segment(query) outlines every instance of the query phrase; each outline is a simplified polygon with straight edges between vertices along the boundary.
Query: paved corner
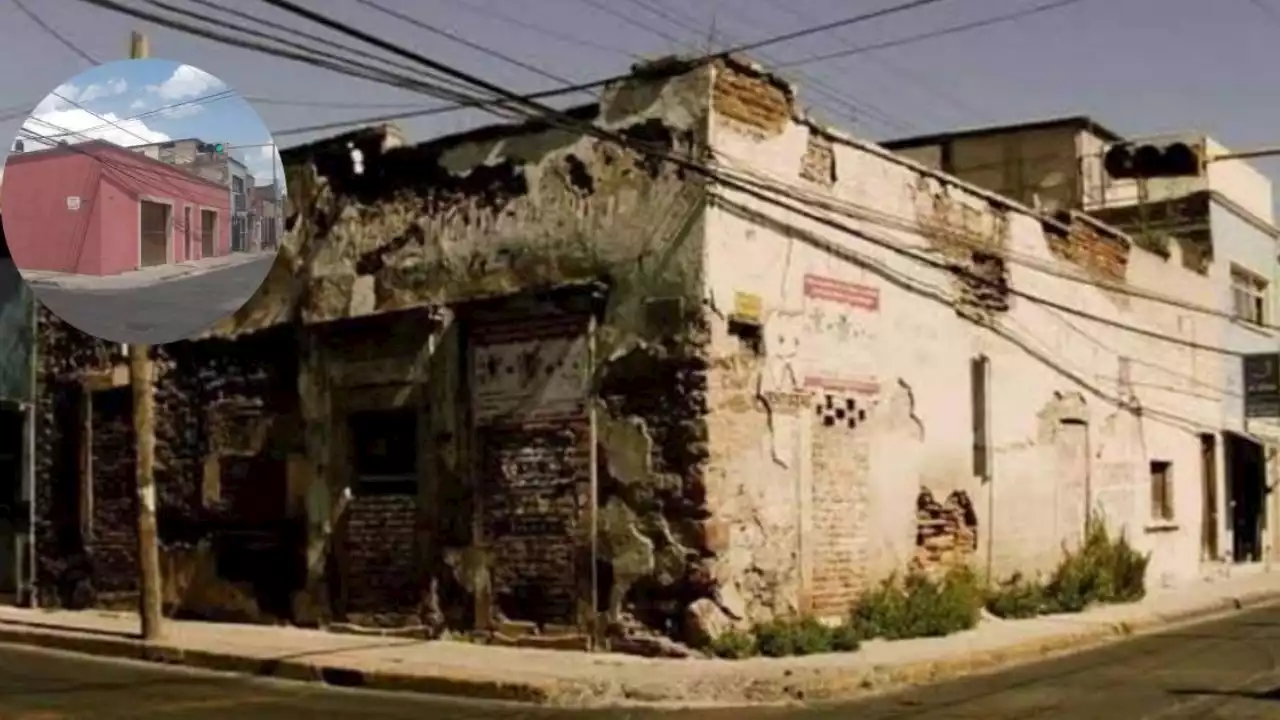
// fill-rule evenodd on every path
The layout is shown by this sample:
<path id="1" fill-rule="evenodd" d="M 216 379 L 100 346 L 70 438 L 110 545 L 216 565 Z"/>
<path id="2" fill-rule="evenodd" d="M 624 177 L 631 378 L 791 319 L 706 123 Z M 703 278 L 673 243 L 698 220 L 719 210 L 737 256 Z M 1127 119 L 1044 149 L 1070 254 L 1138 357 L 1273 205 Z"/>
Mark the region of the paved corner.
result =
<path id="1" fill-rule="evenodd" d="M 779 659 L 759 658 L 742 661 L 656 659 L 338 634 L 289 628 L 169 621 L 165 641 L 149 646 L 135 639 L 138 621 L 130 614 L 0 608 L 0 642 L 26 644 L 125 659 L 143 659 L 191 667 L 338 686 L 569 707 L 629 705 L 735 705 L 806 701 L 844 701 L 935 682 L 983 683 L 981 678 L 1023 672 L 1030 662 L 1092 648 L 1094 652 L 1140 643 L 1170 646 L 1169 637 L 1182 637 L 1189 622 L 1219 616 L 1217 627 L 1237 627 L 1241 617 L 1263 618 L 1269 627 L 1280 627 L 1280 611 L 1267 603 L 1280 596 L 1280 573 L 1259 573 L 1162 592 L 1133 605 L 1106 607 L 1081 614 L 1020 621 L 986 621 L 974 630 L 947 637 L 868 643 L 859 652 Z"/>
<path id="2" fill-rule="evenodd" d="M 224 317 L 237 311 L 258 290 L 275 260 L 275 254 L 263 254 L 242 262 L 229 264 L 141 287 L 128 286 L 102 289 L 90 289 L 33 284 L 36 296 L 46 307 L 65 321 L 90 334 L 129 344 L 161 344 L 189 337 L 206 329 Z"/>

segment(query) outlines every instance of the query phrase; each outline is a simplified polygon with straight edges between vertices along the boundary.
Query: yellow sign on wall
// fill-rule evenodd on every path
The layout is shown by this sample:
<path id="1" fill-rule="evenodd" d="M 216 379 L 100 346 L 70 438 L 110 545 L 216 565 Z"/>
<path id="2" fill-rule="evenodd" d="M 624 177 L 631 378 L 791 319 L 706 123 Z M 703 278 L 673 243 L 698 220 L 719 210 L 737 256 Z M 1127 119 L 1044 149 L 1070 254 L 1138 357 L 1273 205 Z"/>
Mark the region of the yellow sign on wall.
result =
<path id="1" fill-rule="evenodd" d="M 735 292 L 733 316 L 737 319 L 741 320 L 758 322 L 762 319 L 763 313 L 763 303 L 762 299 L 759 295 L 740 292 Z"/>

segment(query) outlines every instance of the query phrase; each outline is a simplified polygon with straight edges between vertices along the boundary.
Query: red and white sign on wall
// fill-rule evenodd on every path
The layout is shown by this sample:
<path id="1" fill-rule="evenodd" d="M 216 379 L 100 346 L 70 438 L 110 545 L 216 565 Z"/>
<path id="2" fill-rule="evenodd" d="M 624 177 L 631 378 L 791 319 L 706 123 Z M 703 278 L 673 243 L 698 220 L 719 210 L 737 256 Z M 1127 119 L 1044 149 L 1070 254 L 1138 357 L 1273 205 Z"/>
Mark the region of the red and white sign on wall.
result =
<path id="1" fill-rule="evenodd" d="M 804 294 L 807 299 L 823 300 L 877 313 L 880 306 L 880 293 L 877 287 L 847 282 L 807 273 L 804 278 Z"/>
<path id="2" fill-rule="evenodd" d="M 880 288 L 870 285 L 850 282 L 808 273 L 804 278 L 804 315 L 801 345 L 802 385 L 873 393 L 876 386 L 877 370 L 875 361 L 880 332 Z"/>

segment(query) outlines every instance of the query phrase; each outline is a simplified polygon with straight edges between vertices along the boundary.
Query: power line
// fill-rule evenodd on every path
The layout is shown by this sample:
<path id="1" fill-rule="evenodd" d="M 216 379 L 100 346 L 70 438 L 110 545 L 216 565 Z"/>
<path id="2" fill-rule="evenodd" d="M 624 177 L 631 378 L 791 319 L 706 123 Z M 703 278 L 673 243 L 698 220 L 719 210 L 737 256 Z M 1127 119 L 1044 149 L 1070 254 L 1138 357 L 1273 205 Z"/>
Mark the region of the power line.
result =
<path id="1" fill-rule="evenodd" d="M 235 47 L 248 49 L 343 74 L 404 89 L 420 89 L 422 83 L 389 82 L 387 78 L 396 76 L 385 71 L 370 73 L 367 65 L 338 62 L 298 53 L 220 33 L 121 4 L 115 0 L 80 0 L 81 2 Z M 834 28 L 847 26 L 937 3 L 944 0 L 916 0 L 867 13 L 861 14 L 745 44 L 720 52 L 694 58 L 686 61 L 691 65 L 708 63 L 735 53 L 743 52 L 827 31 Z M 286 131 L 277 135 L 298 134 L 359 125 L 440 114 L 467 109 L 506 105 L 508 101 L 470 98 L 462 100 L 454 100 L 455 104 L 396 116 L 314 126 Z M 525 101 L 546 99 L 596 89 L 630 78 L 632 73 L 624 73 L 554 90 L 540 91 L 521 96 Z M 201 17 L 204 21 L 243 32 L 245 28 Z M 353 72 L 350 65 L 361 69 Z"/>
<path id="2" fill-rule="evenodd" d="M 892 129 L 904 131 L 916 130 L 917 126 L 909 120 L 900 117 L 867 100 L 846 97 L 847 93 L 841 91 L 819 78 L 799 70 L 797 74 L 807 88 L 815 94 L 842 108 L 851 115 L 851 120 L 856 124 L 860 124 L 864 116 Z M 699 34 L 700 30 L 696 26 L 696 20 L 688 15 L 647 0 L 631 0 L 636 5 L 684 31 Z M 777 60 L 772 56 L 762 51 L 757 54 L 770 66 L 776 66 Z M 732 43 L 737 41 L 727 34 L 722 33 L 726 40 Z"/>
<path id="3" fill-rule="evenodd" d="M 506 12 L 499 8 L 487 8 L 483 10 L 473 7 L 465 0 L 458 0 L 452 7 L 489 20 L 497 20 L 504 23 L 531 31 L 560 42 L 598 50 L 631 58 L 633 60 L 643 60 L 641 55 L 602 43 L 597 43 L 587 38 L 580 37 L 538 25 Z"/>
<path id="4" fill-rule="evenodd" d="M 141 141 L 145 144 L 154 142 L 114 122 L 76 102 L 54 91 L 50 94 L 64 101 L 106 123 L 133 136 Z"/>
<path id="5" fill-rule="evenodd" d="M 542 77 L 571 86 L 574 82 L 544 70 L 536 66 L 460 36 L 451 32 L 417 19 L 412 16 L 387 7 L 371 0 L 356 0 L 356 2 L 422 30 L 498 59 Z"/>
<path id="6" fill-rule="evenodd" d="M 212 94 L 164 106 L 115 121 L 119 123 L 133 122 L 155 116 L 164 114 L 180 107 L 205 104 L 232 98 L 236 96 L 233 90 L 224 90 Z M 113 121 L 106 121 L 105 123 L 75 132 L 67 132 L 71 135 L 81 135 L 104 129 L 113 125 Z M 53 138 L 64 137 L 67 135 L 54 135 Z M 31 116 L 33 120 L 40 121 L 37 117 Z M 153 141 L 143 141 L 149 144 Z"/>
<path id="7" fill-rule="evenodd" d="M 375 108 L 417 110 L 424 109 L 422 103 L 364 103 L 333 101 L 296 100 L 272 98 L 257 96 L 244 96 L 245 101 L 255 104 L 323 108 L 350 109 L 371 109 Z"/>
<path id="8" fill-rule="evenodd" d="M 978 284 L 996 286 L 996 281 L 978 276 L 948 262 L 925 256 L 891 237 L 878 236 L 861 228 L 849 225 L 811 209 L 783 201 L 776 190 L 739 178 L 730 177 L 696 161 L 583 122 L 554 109 L 531 102 L 526 102 L 516 93 L 462 71 L 377 38 L 284 0 L 263 0 L 326 26 L 401 55 L 506 99 L 509 103 L 530 105 L 524 112 L 554 126 L 576 131 L 614 143 L 713 180 L 721 186 L 793 213 L 846 235 L 860 238 L 874 245 L 922 264 L 955 275 L 961 275 Z M 1211 352 L 1237 356 L 1241 352 L 1193 342 L 1090 313 L 1016 288 L 1000 288 L 1035 303 L 1137 334 Z M 821 238 L 818 249 L 857 264 L 863 264 L 860 254 Z M 490 112 L 499 113 L 498 109 L 490 107 Z"/>
<path id="9" fill-rule="evenodd" d="M 723 175 L 694 161 L 634 141 L 564 114 L 551 108 L 529 101 L 533 114 L 552 124 L 591 135 L 667 161 L 730 186 L 737 185 L 739 190 L 759 196 L 761 185 L 743 186 L 741 178 L 727 180 Z M 441 72 L 453 75 L 460 80 L 501 96 L 512 98 L 512 102 L 521 100 L 522 96 L 464 72 L 377 38 L 284 0 L 263 0 L 269 4 L 289 10 L 317 23 L 425 64 Z M 1182 307 L 1212 314 L 1218 311 L 1181 303 Z M 922 262 L 937 264 L 935 259 L 917 257 Z M 777 205 L 776 199 L 766 196 L 760 198 Z M 1147 296 L 1150 300 L 1169 302 L 1168 299 Z M 765 186 L 768 191 L 777 192 L 778 188 Z M 915 257 L 911 251 L 897 249 Z M 856 235 L 858 231 L 848 230 Z M 808 204 L 813 202 L 800 199 Z"/>
<path id="10" fill-rule="evenodd" d="M 21 0 L 12 0 L 13 4 L 25 15 L 45 32 L 73 53 L 93 66 L 98 66 L 99 62 L 68 39 L 46 22 L 37 14 L 26 6 Z"/>
<path id="11" fill-rule="evenodd" d="M 882 42 L 809 57 L 784 63 L 778 67 L 785 68 L 796 67 L 864 53 L 897 47 L 982 28 L 1001 23 L 1017 20 L 1083 2 L 1085 0 L 1055 0 L 1040 5 L 984 19 L 947 27 L 942 29 Z"/>
<path id="12" fill-rule="evenodd" d="M 334 53 L 315 49 L 311 45 L 272 35 L 251 26 L 239 25 L 226 21 L 212 21 L 206 14 L 175 6 L 161 0 L 146 0 L 147 3 L 172 13 L 199 21 L 218 24 L 249 36 L 261 38 L 289 47 L 313 57 L 361 68 L 368 72 L 405 80 L 405 76 L 395 74 L 378 67 L 354 61 Z M 280 30 L 308 40 L 313 44 L 329 47 L 383 63 L 408 73 L 422 73 L 419 69 L 369 52 L 365 50 L 338 43 L 330 39 L 255 16 L 240 10 L 223 8 L 210 0 L 188 0 L 196 4 L 249 20 L 255 25 Z M 436 77 L 435 81 L 449 83 L 448 78 Z M 423 82 L 420 80 L 408 80 L 411 84 Z"/>
<path id="13" fill-rule="evenodd" d="M 681 39 L 651 25 L 630 16 L 597 0 L 577 0 L 602 13 L 608 14 L 637 29 L 649 32 L 677 46 L 685 44 Z"/>
<path id="14" fill-rule="evenodd" d="M 636 151 L 693 172 L 767 203 L 780 207 L 837 230 L 861 238 L 890 251 L 934 268 L 963 275 L 980 284 L 996 287 L 997 283 L 945 262 L 921 254 L 891 238 L 879 237 L 805 208 L 799 208 L 778 199 L 779 189 L 746 182 L 741 178 L 728 178 L 714 169 L 690 159 L 647 144 L 634 142 L 629 138 L 568 116 L 561 112 L 535 103 L 528 103 L 541 120 L 570 130 L 574 130 Z M 262 0 L 272 5 L 286 9 L 314 22 L 399 54 L 487 91 L 516 101 L 521 97 L 512 91 L 359 30 L 294 4 L 288 0 Z M 1020 289 L 1000 287 L 1010 293 L 1043 305 L 1153 338 L 1163 339 L 1197 349 L 1234 355 L 1240 352 L 1170 337 L 1161 333 L 1099 316 Z M 823 250 L 841 257 L 847 254 L 843 248 L 829 242 Z"/>
<path id="15" fill-rule="evenodd" d="M 1069 271 L 1023 253 L 995 248 L 957 231 L 948 234 L 948 239 L 970 248 L 1058 278 L 1127 296 L 1150 301 L 1229 321 L 1240 321 L 1233 313 L 1158 292 L 1143 290 L 1121 282 L 1108 281 Z M 761 171 L 732 170 L 747 176 L 759 186 L 784 195 L 810 206 L 889 229 L 919 234 L 926 228 L 916 219 L 897 215 L 851 201 L 832 198 L 816 198 L 789 185 L 786 181 Z M 1268 330 L 1280 330 L 1280 325 L 1252 323 L 1257 327 Z M 716 153 L 732 162 L 741 162 L 722 153 Z"/>
<path id="16" fill-rule="evenodd" d="M 919 74 L 884 59 L 871 55 L 869 60 L 885 69 L 898 74 L 925 88 L 933 95 L 940 98 L 969 113 L 978 116 L 985 116 L 984 112 L 979 110 L 972 104 L 949 91 L 943 86 L 922 80 Z M 773 7 L 805 23 L 814 23 L 813 17 L 807 13 L 790 4 L 784 3 L 774 3 Z M 842 35 L 836 35 L 836 39 L 841 39 Z"/>

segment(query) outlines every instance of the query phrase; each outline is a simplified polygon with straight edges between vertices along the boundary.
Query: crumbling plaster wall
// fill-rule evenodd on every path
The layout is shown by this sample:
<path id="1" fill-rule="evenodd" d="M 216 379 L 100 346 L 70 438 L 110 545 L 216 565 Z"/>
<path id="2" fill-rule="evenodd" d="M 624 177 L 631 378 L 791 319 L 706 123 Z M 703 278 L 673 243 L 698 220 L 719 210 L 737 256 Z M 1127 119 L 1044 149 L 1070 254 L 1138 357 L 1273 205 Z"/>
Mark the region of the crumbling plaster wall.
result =
<path id="1" fill-rule="evenodd" d="M 701 520 L 702 311 L 700 305 L 702 187 L 675 167 L 647 160 L 609 143 L 540 125 L 478 131 L 413 147 L 389 147 L 374 133 L 359 133 L 285 154 L 290 183 L 291 231 L 276 270 L 254 302 L 214 332 L 233 332 L 291 317 L 306 325 L 424 306 L 443 307 L 438 327 L 421 337 L 435 334 L 434 353 L 458 352 L 458 319 L 469 302 L 594 281 L 609 288 L 597 335 L 596 389 L 601 401 L 602 550 L 614 567 L 614 616 L 636 602 L 664 605 L 699 586 L 696 563 L 709 552 Z M 341 507 L 342 476 L 329 453 L 336 428 L 332 400 L 341 361 L 323 340 L 305 332 L 300 347 L 299 397 L 306 428 L 311 589 L 296 603 L 322 615 L 324 549 Z M 705 143 L 707 72 L 698 71 L 670 77 L 658 72 L 606 89 L 601 105 L 573 113 L 611 130 L 679 152 L 697 153 Z M 424 384 L 432 438 L 424 443 L 434 496 L 422 504 L 441 514 L 469 512 L 469 431 L 456 411 L 457 368 L 438 363 L 437 375 L 403 381 Z M 427 517 L 427 530 L 440 533 L 428 563 L 443 563 L 466 592 L 479 593 L 487 585 L 485 548 L 471 546 L 469 527 Z M 360 148 L 363 172 L 356 173 L 349 152 Z"/>
<path id="2" fill-rule="evenodd" d="M 745 606 L 803 605 L 826 586 L 812 572 L 824 542 L 844 561 L 840 579 L 854 594 L 871 579 L 905 567 L 917 550 L 916 498 L 922 487 L 938 498 L 962 490 L 977 513 L 977 567 L 1001 575 L 1048 570 L 1080 531 L 1090 504 L 1154 556 L 1153 574 L 1186 573 L 1197 564 L 1199 467 L 1195 421 L 1207 422 L 1208 400 L 1131 382 L 1137 366 L 1158 365 L 1192 385 L 1205 378 L 1192 355 L 1169 343 L 1115 327 L 1115 323 L 1152 328 L 1177 340 L 1193 337 L 1196 322 L 1183 311 L 1101 290 L 1099 277 L 1157 276 L 1163 290 L 1198 281 L 1176 263 L 1157 265 L 1123 239 L 1070 220 L 1049 222 L 1005 200 L 927 171 L 873 146 L 836 136 L 831 173 L 813 173 L 813 126 L 793 114 L 787 92 L 740 63 L 721 66 L 720 92 L 750 96 L 712 118 L 712 151 L 724 167 L 780 183 L 853 233 L 728 188 L 718 188 L 707 226 L 707 302 L 716 310 L 712 326 L 710 507 L 729 521 L 731 546 L 763 526 L 771 551 L 751 558 L 727 556 L 717 571 L 724 577 L 769 578 L 768 589 L 746 599 Z M 807 404 L 815 418 L 830 391 L 864 395 L 869 419 L 841 444 L 846 458 L 862 458 L 843 471 L 843 500 L 851 509 L 843 527 L 827 531 L 815 525 L 821 494 L 819 429 L 789 422 L 782 407 Z M 975 477 L 970 362 L 980 355 L 990 360 L 989 416 L 991 482 Z M 1177 523 L 1151 523 L 1148 463 L 1153 458 L 1175 463 Z M 733 318 L 744 313 L 758 317 L 761 336 L 748 342 Z M 1053 248 L 1063 240 L 1087 249 L 1068 258 Z M 923 262 L 886 248 L 887 243 L 928 258 Z M 775 506 L 790 500 L 796 506 L 786 513 Z M 1083 284 L 1054 275 L 1078 274 Z M 740 111 L 751 106 L 763 119 Z"/>

